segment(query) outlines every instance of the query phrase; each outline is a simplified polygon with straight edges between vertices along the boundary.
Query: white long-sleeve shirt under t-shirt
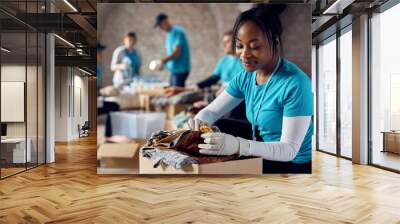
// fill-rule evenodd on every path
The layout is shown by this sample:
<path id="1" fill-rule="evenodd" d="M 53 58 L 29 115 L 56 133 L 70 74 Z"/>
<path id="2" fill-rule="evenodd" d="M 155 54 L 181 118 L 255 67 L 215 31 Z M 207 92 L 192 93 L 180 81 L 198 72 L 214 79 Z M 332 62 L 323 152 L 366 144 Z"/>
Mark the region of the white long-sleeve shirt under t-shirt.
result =
<path id="1" fill-rule="evenodd" d="M 247 156 L 258 156 L 263 158 L 263 159 L 275 161 L 290 161 L 295 158 L 300 148 L 308 130 L 311 120 L 311 116 L 303 116 L 285 117 L 284 115 L 282 122 L 282 132 L 280 141 L 274 142 L 263 142 L 245 139 L 238 137 L 240 144 L 240 154 Z M 232 96 L 226 91 L 225 91 L 217 97 L 212 103 L 198 113 L 195 118 L 208 123 L 212 124 L 225 114 L 232 110 L 241 103 L 243 99 L 236 98 Z"/>

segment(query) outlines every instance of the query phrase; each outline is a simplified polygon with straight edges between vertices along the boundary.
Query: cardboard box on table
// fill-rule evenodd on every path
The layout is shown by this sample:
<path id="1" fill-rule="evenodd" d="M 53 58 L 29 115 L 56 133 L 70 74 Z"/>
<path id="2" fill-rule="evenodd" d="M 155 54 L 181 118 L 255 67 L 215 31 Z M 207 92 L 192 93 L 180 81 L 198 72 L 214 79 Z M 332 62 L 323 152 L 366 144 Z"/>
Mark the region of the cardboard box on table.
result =
<path id="1" fill-rule="evenodd" d="M 138 158 L 139 152 L 139 148 L 144 144 L 145 140 L 137 140 L 130 143 L 107 143 L 100 145 L 97 153 L 98 163 L 97 174 L 138 174 L 139 168 L 139 163 Z"/>
<path id="2" fill-rule="evenodd" d="M 202 164 L 194 164 L 183 169 L 176 169 L 170 166 L 161 166 L 161 165 L 156 168 L 153 167 L 153 163 L 151 159 L 145 157 L 144 158 L 140 149 L 139 158 L 139 173 L 142 174 L 191 174 L 243 174 L 262 175 L 262 158 L 249 158 L 245 159 L 214 163 Z"/>

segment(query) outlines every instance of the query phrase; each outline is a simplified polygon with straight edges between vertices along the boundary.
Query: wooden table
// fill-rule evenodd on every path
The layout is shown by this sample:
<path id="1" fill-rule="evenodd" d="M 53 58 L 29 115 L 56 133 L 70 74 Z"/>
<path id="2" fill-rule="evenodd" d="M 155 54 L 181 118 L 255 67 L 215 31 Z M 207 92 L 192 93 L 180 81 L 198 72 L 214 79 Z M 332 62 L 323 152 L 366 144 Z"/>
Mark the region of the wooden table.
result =
<path id="1" fill-rule="evenodd" d="M 400 154 L 400 131 L 384 131 L 380 132 L 383 134 L 383 148 L 382 152 L 390 152 L 398 154 Z"/>

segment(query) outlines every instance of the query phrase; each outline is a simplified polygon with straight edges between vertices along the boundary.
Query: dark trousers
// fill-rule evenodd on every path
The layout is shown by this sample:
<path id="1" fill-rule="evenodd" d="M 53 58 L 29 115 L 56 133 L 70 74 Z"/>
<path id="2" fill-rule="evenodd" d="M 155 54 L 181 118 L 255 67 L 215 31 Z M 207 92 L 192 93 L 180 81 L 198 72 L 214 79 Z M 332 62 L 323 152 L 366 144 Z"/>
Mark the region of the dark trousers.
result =
<path id="1" fill-rule="evenodd" d="M 106 137 L 110 137 L 112 136 L 112 132 L 111 119 L 110 112 L 117 111 L 121 110 L 120 109 L 119 105 L 117 103 L 111 102 L 104 102 L 102 108 L 98 108 L 98 115 L 105 114 L 106 114 L 105 134 Z"/>
<path id="2" fill-rule="evenodd" d="M 263 174 L 270 173 L 293 173 L 312 174 L 312 164 L 310 160 L 310 162 L 302 163 L 284 162 L 267 160 L 263 159 Z M 240 137 L 251 140 L 252 138 L 252 128 L 250 123 L 246 120 L 240 120 L 227 118 L 223 118 L 218 120 L 215 124 L 220 130 L 221 132 L 233 135 L 233 136 Z M 257 139 L 257 141 L 262 141 L 262 139 Z"/>
<path id="3" fill-rule="evenodd" d="M 185 82 L 188 76 L 189 76 L 189 72 L 185 72 L 187 73 L 171 74 L 170 77 L 170 86 L 185 87 Z"/>

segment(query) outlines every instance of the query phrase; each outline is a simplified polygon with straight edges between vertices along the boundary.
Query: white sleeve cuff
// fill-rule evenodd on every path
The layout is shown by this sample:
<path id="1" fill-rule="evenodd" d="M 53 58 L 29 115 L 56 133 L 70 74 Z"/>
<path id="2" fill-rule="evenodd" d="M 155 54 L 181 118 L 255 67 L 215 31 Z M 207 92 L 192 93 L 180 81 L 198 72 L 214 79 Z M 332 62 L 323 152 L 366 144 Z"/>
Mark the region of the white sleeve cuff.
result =
<path id="1" fill-rule="evenodd" d="M 239 155 L 242 156 L 250 156 L 250 144 L 248 140 L 240 137 L 237 137 L 237 138 L 239 141 Z"/>

